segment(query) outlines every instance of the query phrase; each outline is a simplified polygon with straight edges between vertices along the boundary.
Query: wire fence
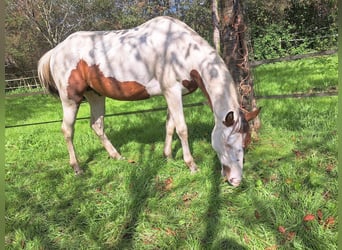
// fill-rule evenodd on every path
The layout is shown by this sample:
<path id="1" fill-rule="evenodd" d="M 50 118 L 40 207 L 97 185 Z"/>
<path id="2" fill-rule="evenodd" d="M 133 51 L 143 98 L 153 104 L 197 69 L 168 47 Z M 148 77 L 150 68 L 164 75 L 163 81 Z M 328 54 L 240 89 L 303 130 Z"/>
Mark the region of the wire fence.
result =
<path id="1" fill-rule="evenodd" d="M 258 96 L 256 99 L 276 99 L 297 98 L 320 97 L 337 96 L 339 92 L 335 89 L 327 92 L 307 93 L 300 93 L 281 95 Z M 108 114 L 105 114 L 104 117 L 111 117 L 128 115 L 148 113 L 152 112 L 165 111 L 166 113 L 167 107 L 165 106 L 163 107 L 158 107 L 150 109 L 139 110 Z M 9 125 L 5 125 L 5 128 L 13 128 L 30 126 L 37 125 L 44 125 L 54 123 L 60 123 L 62 122 L 61 118 L 60 120 L 55 120 L 23 124 Z M 206 102 L 198 102 L 196 103 L 185 104 L 184 103 L 183 108 L 188 108 L 192 107 L 208 105 L 208 103 Z M 75 119 L 77 120 L 90 120 L 91 117 L 87 116 L 88 117 L 81 117 Z"/>
<path id="2" fill-rule="evenodd" d="M 150 109 L 139 110 L 133 111 L 115 113 L 109 114 L 105 114 L 104 117 L 111 117 L 128 115 L 139 114 L 154 112 L 162 111 L 166 111 L 167 107 L 165 106 L 163 107 L 158 107 Z M 60 120 L 55 120 L 47 121 L 32 123 L 23 124 L 9 125 L 5 125 L 5 128 L 13 128 L 30 126 L 37 125 L 42 125 L 54 123 L 60 123 L 62 122 L 61 118 Z M 199 102 L 195 103 L 185 104 L 184 103 L 183 108 L 185 108 L 208 105 L 208 103 L 204 102 Z M 81 117 L 75 119 L 77 120 L 90 120 L 91 117 L 87 116 L 88 117 Z"/>
<path id="3" fill-rule="evenodd" d="M 13 77 L 5 80 L 5 93 L 8 94 L 15 92 L 21 91 L 26 92 L 30 92 L 31 90 L 38 89 L 42 89 L 43 86 L 41 84 L 38 78 L 37 71 L 32 70 L 34 71 L 27 72 L 26 75 L 30 75 L 32 76 L 24 77 Z"/>
<path id="4" fill-rule="evenodd" d="M 5 90 L 6 98 L 29 96 L 39 94 L 47 94 L 47 92 L 43 90 L 43 86 L 41 85 L 37 75 L 37 71 L 31 71 L 32 77 L 26 77 L 7 79 L 6 80 Z M 298 98 L 318 97 L 337 96 L 338 94 L 338 88 L 334 88 L 324 92 L 303 93 L 299 93 L 280 95 L 255 96 L 256 99 L 275 99 Z M 255 67 L 259 65 L 264 64 L 273 63 L 282 61 L 295 60 L 310 57 L 316 56 L 329 55 L 337 53 L 337 49 L 335 50 L 329 50 L 306 54 L 266 60 L 251 62 L 251 66 Z M 106 114 L 105 117 L 121 116 L 125 115 L 140 114 L 144 113 L 162 111 L 166 111 L 168 107 L 158 107 L 150 109 L 124 112 L 110 114 Z M 5 125 L 5 128 L 12 128 L 46 124 L 57 123 L 63 122 L 60 120 L 53 120 L 51 121 L 46 121 L 33 123 L 10 125 Z M 192 103 L 183 105 L 184 108 L 207 105 L 207 102 L 200 102 L 196 103 Z M 89 120 L 91 117 L 81 117 L 76 120 Z"/>

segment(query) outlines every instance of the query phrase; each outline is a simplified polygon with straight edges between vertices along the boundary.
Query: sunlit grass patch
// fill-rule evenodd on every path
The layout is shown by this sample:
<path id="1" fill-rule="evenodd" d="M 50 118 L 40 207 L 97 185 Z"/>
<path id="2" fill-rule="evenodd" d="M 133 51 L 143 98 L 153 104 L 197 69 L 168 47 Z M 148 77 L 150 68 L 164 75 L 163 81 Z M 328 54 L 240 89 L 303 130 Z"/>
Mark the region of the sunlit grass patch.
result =
<path id="1" fill-rule="evenodd" d="M 255 90 L 259 96 L 272 95 L 281 95 L 302 92 L 309 93 L 307 92 L 328 91 L 336 88 L 337 84 L 337 55 L 335 56 L 328 56 L 306 59 L 295 61 L 277 63 L 259 66 L 253 70 L 254 76 L 256 82 L 255 86 Z"/>

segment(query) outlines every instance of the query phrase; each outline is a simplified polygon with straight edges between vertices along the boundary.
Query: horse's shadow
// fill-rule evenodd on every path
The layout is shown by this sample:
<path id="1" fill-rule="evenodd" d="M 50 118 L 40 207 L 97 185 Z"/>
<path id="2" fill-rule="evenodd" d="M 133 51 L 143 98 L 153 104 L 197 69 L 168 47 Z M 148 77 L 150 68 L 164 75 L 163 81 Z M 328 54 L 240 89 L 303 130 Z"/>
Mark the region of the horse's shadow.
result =
<path id="1" fill-rule="evenodd" d="M 134 124 L 127 124 L 127 126 L 119 126 L 119 129 L 115 129 L 116 120 L 110 121 L 107 117 L 106 133 L 115 148 L 120 152 L 122 148 L 126 145 L 131 142 L 136 142 L 143 145 L 149 145 L 157 143 L 161 143 L 164 144 L 166 132 L 165 123 L 166 125 L 166 111 L 165 116 L 144 114 L 139 114 L 140 118 L 140 121 Z M 205 136 L 210 144 L 210 134 L 213 127 L 209 124 L 198 120 L 195 124 L 194 122 L 187 123 L 188 128 L 189 140 L 190 151 L 195 154 L 197 153 L 193 151 L 193 144 L 195 140 L 203 139 Z M 181 148 L 181 143 L 175 130 L 173 137 L 173 155 Z"/>

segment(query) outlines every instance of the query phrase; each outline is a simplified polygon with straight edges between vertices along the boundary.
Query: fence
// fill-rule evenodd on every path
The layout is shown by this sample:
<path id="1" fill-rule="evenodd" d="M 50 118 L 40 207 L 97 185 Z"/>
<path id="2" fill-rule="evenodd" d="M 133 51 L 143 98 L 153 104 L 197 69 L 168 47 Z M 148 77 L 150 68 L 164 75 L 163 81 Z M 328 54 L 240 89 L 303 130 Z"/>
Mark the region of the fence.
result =
<path id="1" fill-rule="evenodd" d="M 11 92 L 15 90 L 26 90 L 41 89 L 42 87 L 38 78 L 37 73 L 36 71 L 32 71 L 28 73 L 32 75 L 33 76 L 28 77 L 24 77 L 7 79 L 5 81 L 5 90 L 6 94 Z"/>

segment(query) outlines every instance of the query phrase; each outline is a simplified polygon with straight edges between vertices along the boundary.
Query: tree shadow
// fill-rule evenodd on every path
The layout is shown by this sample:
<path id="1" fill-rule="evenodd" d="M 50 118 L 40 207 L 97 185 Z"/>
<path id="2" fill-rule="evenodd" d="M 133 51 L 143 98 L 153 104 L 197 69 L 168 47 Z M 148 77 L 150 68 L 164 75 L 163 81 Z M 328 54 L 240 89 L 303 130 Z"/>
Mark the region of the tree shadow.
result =
<path id="1" fill-rule="evenodd" d="M 153 184 L 159 170 L 161 166 L 157 166 L 148 164 L 144 164 L 141 169 L 136 168 L 131 172 L 130 179 L 130 198 L 131 202 L 129 208 L 129 215 L 126 220 L 124 227 L 120 234 L 120 239 L 115 245 L 115 249 L 133 249 L 133 243 L 134 239 L 139 223 L 139 219 L 141 215 L 146 207 L 146 203 L 148 199 L 154 195 L 155 191 Z M 141 147 L 141 155 L 142 153 L 144 147 Z M 150 160 L 151 156 L 150 154 L 148 161 Z M 144 157 L 146 161 L 146 154 Z"/>
<path id="2" fill-rule="evenodd" d="M 243 246 L 236 242 L 236 240 L 232 239 L 225 238 L 225 239 L 220 240 L 219 242 L 213 245 L 210 249 L 217 249 L 234 250 L 247 250 L 248 248 Z"/>
<path id="3" fill-rule="evenodd" d="M 217 235 L 219 234 L 219 226 L 221 219 L 220 211 L 224 202 L 221 196 L 221 191 L 223 178 L 221 174 L 220 165 L 221 165 L 216 155 L 213 159 L 214 164 L 213 165 L 218 167 L 213 167 L 211 170 L 211 183 L 212 183 L 209 197 L 208 206 L 205 215 L 205 224 L 206 222 L 205 230 L 202 236 L 201 241 L 204 249 L 213 249 L 242 250 L 249 249 L 237 242 L 235 239 L 226 237 L 222 239 L 218 239 Z M 229 184 L 225 183 L 227 189 Z"/>

